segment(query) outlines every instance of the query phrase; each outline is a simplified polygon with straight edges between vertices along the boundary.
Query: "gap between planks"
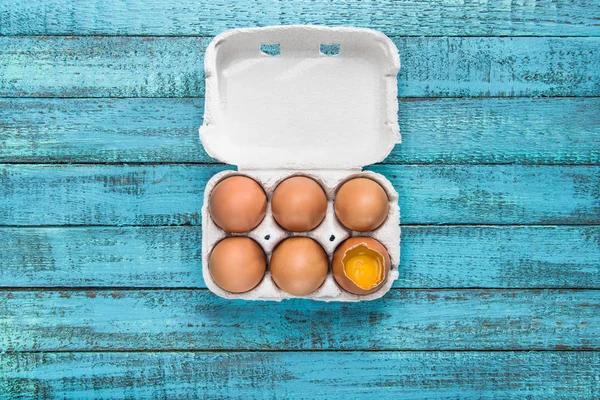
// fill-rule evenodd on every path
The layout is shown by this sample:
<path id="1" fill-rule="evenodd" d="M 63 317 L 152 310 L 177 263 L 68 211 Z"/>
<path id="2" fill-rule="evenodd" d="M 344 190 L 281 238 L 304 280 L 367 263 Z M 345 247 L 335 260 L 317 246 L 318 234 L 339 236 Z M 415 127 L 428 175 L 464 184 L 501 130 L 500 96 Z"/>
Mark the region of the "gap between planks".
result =
<path id="1" fill-rule="evenodd" d="M 92 291 L 93 292 L 107 292 L 112 291 L 127 292 L 150 291 L 162 291 L 166 292 L 179 291 L 209 292 L 209 288 L 193 287 L 165 287 L 105 286 L 61 286 L 46 287 L 40 286 L 18 287 L 0 286 L 0 292 L 71 292 L 71 293 Z M 401 291 L 405 290 L 413 292 L 454 291 L 487 291 L 508 292 L 515 291 L 538 292 L 549 290 L 560 292 L 579 292 L 600 291 L 600 288 L 564 287 L 513 287 L 509 288 L 497 287 L 471 286 L 473 287 L 423 287 L 419 288 L 413 287 L 392 287 L 389 291 Z M 300 298 L 296 298 L 292 300 L 307 300 Z"/>
<path id="2" fill-rule="evenodd" d="M 422 350 L 414 349 L 359 349 L 355 350 L 339 349 L 298 349 L 294 350 L 290 349 L 198 349 L 114 349 L 110 350 L 106 349 L 91 350 L 87 349 L 60 350 L 28 350 L 24 351 L 12 350 L 0 350 L 0 358 L 2 355 L 23 354 L 63 354 L 76 353 L 80 354 L 111 353 L 130 353 L 134 354 L 153 353 L 258 353 L 366 353 L 488 353 L 492 354 L 497 353 L 582 353 L 587 352 L 600 353 L 600 350 L 594 349 L 537 349 L 533 350 L 523 349 L 499 349 L 495 350 L 475 349 L 463 349 L 459 350 L 451 349 L 426 349 Z"/>
<path id="3" fill-rule="evenodd" d="M 549 228 L 556 227 L 599 227 L 600 224 L 588 223 L 572 224 L 574 223 L 562 224 L 556 223 L 552 224 L 538 223 L 521 224 L 511 223 L 498 223 L 494 224 L 484 223 L 479 224 L 475 223 L 454 223 L 426 223 L 400 224 L 400 228 L 425 227 L 465 227 L 488 228 L 523 227 Z M 188 224 L 180 225 L 154 225 L 132 224 L 120 224 L 116 225 L 100 224 L 95 225 L 83 224 L 58 225 L 54 224 L 42 225 L 4 225 L 0 224 L 0 229 L 4 228 L 15 229 L 54 229 L 58 228 L 85 229 L 118 228 L 172 228 L 193 229 L 200 230 L 203 225 L 192 225 Z"/>
<path id="4" fill-rule="evenodd" d="M 109 34 L 105 33 L 99 34 L 63 34 L 57 33 L 55 34 L 0 34 L 0 37 L 11 38 L 46 38 L 50 39 L 55 37 L 58 38 L 99 38 L 104 37 L 115 38 L 119 37 L 128 38 L 188 38 L 211 39 L 217 35 L 178 34 L 129 34 L 125 33 L 121 34 Z M 593 38 L 600 37 L 600 30 L 598 35 L 561 35 L 557 36 L 549 35 L 518 34 L 511 34 L 487 35 L 483 34 L 469 35 L 457 35 L 453 34 L 441 35 L 423 35 L 422 33 L 408 34 L 387 34 L 383 32 L 387 36 L 391 38 L 402 38 L 406 37 L 415 38 L 511 38 L 558 38 L 562 39 L 573 38 Z M 260 28 L 266 26 L 254 26 L 253 28 Z M 376 28 L 366 28 L 375 30 L 382 31 Z M 332 27 L 344 27 L 342 25 Z M 326 25 L 315 25 L 318 26 L 328 26 Z M 238 29 L 232 28 L 227 30 Z"/>
<path id="5" fill-rule="evenodd" d="M 2 165 L 22 165 L 26 166 L 49 165 L 49 166 L 56 165 L 89 166 L 87 165 L 108 166 L 157 166 L 162 165 L 185 166 L 197 166 L 201 165 L 214 166 L 226 166 L 230 164 L 224 164 L 215 160 L 215 162 L 178 162 L 174 161 L 152 162 L 129 162 L 125 161 L 111 162 L 64 162 L 60 161 L 38 162 L 4 161 L 0 163 Z M 567 167 L 571 166 L 582 167 L 596 167 L 600 164 L 594 163 L 583 163 L 575 164 L 539 162 L 527 163 L 501 162 L 431 162 L 383 162 L 369 165 L 395 165 L 418 166 L 508 166 L 512 165 L 527 166 L 562 166 Z"/>
<path id="6" fill-rule="evenodd" d="M 570 98 L 576 99 L 580 98 L 591 99 L 600 98 L 600 96 L 594 95 L 558 95 L 554 96 L 548 95 L 510 96 L 487 95 L 485 96 L 463 96 L 449 95 L 444 97 L 398 97 L 400 102 L 423 101 L 448 100 L 455 99 L 477 100 L 494 99 L 537 99 Z M 148 96 L 65 96 L 43 95 L 39 96 L 20 95 L 18 96 L 0 96 L 0 100 L 36 99 L 88 99 L 99 100 L 106 99 L 110 100 L 121 99 L 146 99 L 150 100 L 163 99 L 204 99 L 204 96 L 155 96 L 157 97 Z"/>

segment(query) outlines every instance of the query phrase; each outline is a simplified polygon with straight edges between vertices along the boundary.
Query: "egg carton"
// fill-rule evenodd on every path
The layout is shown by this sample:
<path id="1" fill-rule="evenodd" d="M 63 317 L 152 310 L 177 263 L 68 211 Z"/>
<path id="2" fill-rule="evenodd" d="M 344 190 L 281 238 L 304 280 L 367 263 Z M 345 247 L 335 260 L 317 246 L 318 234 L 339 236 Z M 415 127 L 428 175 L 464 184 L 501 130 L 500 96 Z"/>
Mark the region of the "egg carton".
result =
<path id="1" fill-rule="evenodd" d="M 208 154 L 224 162 L 238 166 L 238 171 L 224 171 L 212 177 L 205 188 L 202 212 L 202 271 L 207 288 L 223 298 L 277 301 L 290 298 L 305 298 L 322 301 L 350 301 L 373 300 L 384 295 L 398 277 L 400 254 L 400 213 L 397 193 L 384 175 L 362 170 L 362 166 L 382 161 L 400 140 L 397 118 L 397 73 L 400 67 L 398 52 L 392 41 L 380 32 L 362 28 L 306 26 L 297 26 L 233 29 L 215 37 L 207 49 L 205 56 L 206 93 L 204 123 L 200 130 L 200 138 Z M 391 269 L 386 281 L 376 292 L 366 295 L 356 295 L 345 291 L 338 286 L 330 270 L 323 286 L 307 296 L 294 296 L 276 287 L 268 269 L 259 286 L 245 293 L 230 293 L 216 285 L 209 272 L 208 259 L 214 245 L 227 236 L 248 236 L 261 245 L 269 261 L 273 250 L 282 240 L 294 236 L 307 236 L 320 243 L 330 260 L 337 246 L 350 236 L 370 236 L 381 242 L 390 253 Z M 226 233 L 213 222 L 208 205 L 211 192 L 217 183 L 231 175 L 246 175 L 261 184 L 269 198 L 264 220 L 252 231 L 242 234 Z M 306 176 L 318 182 L 327 193 L 328 205 L 325 218 L 317 228 L 308 232 L 288 232 L 276 223 L 271 212 L 271 198 L 274 190 L 281 181 L 295 175 Z M 344 181 L 359 176 L 369 178 L 379 183 L 389 195 L 389 214 L 381 226 L 371 232 L 354 232 L 346 228 L 336 218 L 333 206 L 336 192 Z"/>
<path id="2" fill-rule="evenodd" d="M 390 288 L 394 280 L 398 278 L 398 268 L 400 257 L 400 248 L 398 242 L 400 236 L 398 196 L 390 182 L 382 175 L 368 171 L 347 174 L 342 171 L 303 172 L 274 170 L 276 171 L 255 171 L 243 173 L 235 171 L 224 171 L 213 176 L 208 183 L 205 191 L 202 212 L 203 234 L 203 248 L 202 255 L 204 280 L 209 290 L 223 298 L 257 300 L 281 300 L 291 298 L 306 298 L 324 301 L 348 301 L 371 300 L 383 296 Z M 345 291 L 338 286 L 330 270 L 322 286 L 311 294 L 304 296 L 297 296 L 287 293 L 276 286 L 268 270 L 259 285 L 247 292 L 238 294 L 225 291 L 214 282 L 209 272 L 208 259 L 212 250 L 217 243 L 228 236 L 248 236 L 257 242 L 263 248 L 269 264 L 273 249 L 282 241 L 289 237 L 304 236 L 314 239 L 321 245 L 327 254 L 330 264 L 334 252 L 338 245 L 351 236 L 369 236 L 381 242 L 388 250 L 391 262 L 391 268 L 386 281 L 376 292 L 366 295 L 356 295 Z M 226 232 L 216 225 L 210 216 L 209 201 L 210 194 L 215 185 L 225 178 L 234 175 L 244 175 L 257 181 L 264 189 L 268 198 L 267 210 L 264 219 L 255 229 L 246 233 L 235 234 Z M 310 177 L 319 183 L 326 192 L 328 203 L 326 216 L 319 226 L 309 232 L 290 232 L 279 226 L 273 217 L 271 209 L 271 200 L 273 192 L 280 182 L 290 177 L 299 175 Z M 375 230 L 367 232 L 357 232 L 349 230 L 337 220 L 334 210 L 334 198 L 338 188 L 346 181 L 357 177 L 367 177 L 377 182 L 387 191 L 389 202 L 389 213 L 383 224 Z"/>

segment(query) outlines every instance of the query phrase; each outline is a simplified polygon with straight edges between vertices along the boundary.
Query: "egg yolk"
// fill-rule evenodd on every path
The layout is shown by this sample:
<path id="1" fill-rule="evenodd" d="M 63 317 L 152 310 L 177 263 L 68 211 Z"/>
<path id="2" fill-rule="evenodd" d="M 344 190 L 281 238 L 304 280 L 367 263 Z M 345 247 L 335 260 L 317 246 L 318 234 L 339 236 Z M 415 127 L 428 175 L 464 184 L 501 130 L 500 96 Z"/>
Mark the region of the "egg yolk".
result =
<path id="1" fill-rule="evenodd" d="M 381 283 L 384 278 L 384 261 L 382 255 L 364 245 L 359 245 L 347 251 L 342 260 L 346 276 L 360 288 L 364 290 L 369 290 Z"/>

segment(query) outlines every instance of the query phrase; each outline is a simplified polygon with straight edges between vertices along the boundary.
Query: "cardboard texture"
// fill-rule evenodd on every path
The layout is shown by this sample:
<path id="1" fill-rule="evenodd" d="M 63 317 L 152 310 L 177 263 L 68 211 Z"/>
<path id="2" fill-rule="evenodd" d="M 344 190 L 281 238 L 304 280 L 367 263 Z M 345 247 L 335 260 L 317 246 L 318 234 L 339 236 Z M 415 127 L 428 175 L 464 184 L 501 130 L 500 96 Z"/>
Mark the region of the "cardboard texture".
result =
<path id="1" fill-rule="evenodd" d="M 214 176 L 207 184 L 202 211 L 203 237 L 202 251 L 204 280 L 211 291 L 224 298 L 255 300 L 279 300 L 298 297 L 284 292 L 274 284 L 268 271 L 261 283 L 254 290 L 239 294 L 229 293 L 218 287 L 211 278 L 208 268 L 208 258 L 214 245 L 229 234 L 217 227 L 210 217 L 208 202 L 212 188 L 225 177 L 238 174 L 249 176 L 261 184 L 269 199 L 267 214 L 259 226 L 245 235 L 254 239 L 262 246 L 269 260 L 272 251 L 281 240 L 291 236 L 309 236 L 321 244 L 330 258 L 338 245 L 350 236 L 371 236 L 380 241 L 388 250 L 392 264 L 387 281 L 376 293 L 360 296 L 346 292 L 338 286 L 330 272 L 325 282 L 318 290 L 303 298 L 325 301 L 355 301 L 376 299 L 384 295 L 398 276 L 400 253 L 400 213 L 397 194 L 389 181 L 380 174 L 361 171 L 362 166 L 383 160 L 400 140 L 397 118 L 397 74 L 400 65 L 398 52 L 392 41 L 380 32 L 358 28 L 335 28 L 311 26 L 279 26 L 231 30 L 215 37 L 207 49 L 205 57 L 206 99 L 204 122 L 200 130 L 200 138 L 208 154 L 224 162 L 238 166 L 238 171 L 225 171 Z M 309 176 L 321 184 L 328 196 L 328 211 L 324 221 L 313 232 L 291 233 L 281 228 L 271 216 L 270 201 L 273 191 L 282 180 L 295 175 Z M 348 179 L 359 176 L 368 177 L 378 182 L 387 192 L 390 204 L 389 214 L 384 224 L 372 232 L 350 232 L 337 221 L 333 208 L 336 190 Z"/>

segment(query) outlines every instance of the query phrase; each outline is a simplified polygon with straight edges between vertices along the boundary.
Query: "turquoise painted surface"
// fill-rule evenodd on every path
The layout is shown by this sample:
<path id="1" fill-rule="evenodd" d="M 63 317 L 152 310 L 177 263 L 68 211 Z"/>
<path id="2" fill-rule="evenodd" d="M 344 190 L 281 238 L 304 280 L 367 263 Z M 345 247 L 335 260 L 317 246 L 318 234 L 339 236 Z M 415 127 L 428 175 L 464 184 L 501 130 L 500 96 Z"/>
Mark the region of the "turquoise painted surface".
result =
<path id="1" fill-rule="evenodd" d="M 235 3 L 182 0 L 135 2 L 87 0 L 14 0 L 0 5 L 0 164 L 0 398 L 164 398 L 298 398 L 336 397 L 381 398 L 593 398 L 600 397 L 600 239 L 600 48 L 599 3 L 594 1 L 541 0 L 534 2 L 444 2 L 423 0 L 322 2 L 244 1 Z M 203 52 L 211 37 L 229 27 L 303 23 L 365 26 L 390 34 L 402 53 L 399 120 L 404 140 L 382 164 L 368 168 L 387 175 L 401 195 L 403 232 L 401 276 L 387 296 L 377 302 L 349 305 L 290 301 L 276 304 L 228 302 L 207 292 L 199 272 L 201 231 L 199 215 L 204 185 L 213 173 L 228 168 L 207 157 L 196 136 L 203 114 Z"/>
<path id="2" fill-rule="evenodd" d="M 288 24 L 352 25 L 377 29 L 389 35 L 478 36 L 500 35 L 567 36 L 600 36 L 600 30 L 597 19 L 600 7 L 596 1 L 539 0 L 535 2 L 508 2 L 501 0 L 489 0 L 484 3 L 473 1 L 460 2 L 411 0 L 366 2 L 358 0 L 323 2 L 288 2 L 280 0 L 237 1 L 179 0 L 147 1 L 144 6 L 119 0 L 85 0 L 74 2 L 66 0 L 14 0 L 0 6 L 1 25 L 0 34 L 9 35 L 99 34 L 122 35 L 211 35 L 242 26 L 258 26 Z"/>
<path id="3" fill-rule="evenodd" d="M 558 395 L 571 399 L 588 399 L 598 397 L 598 388 L 594 383 L 600 363 L 596 352 L 563 352 L 312 352 L 182 353 L 56 353 L 16 354 L 0 358 L 0 369 L 9 372 L 0 377 L 0 391 L 11 393 L 19 391 L 29 397 L 88 398 L 161 398 L 176 394 L 186 398 L 271 398 L 275 396 L 289 398 L 321 398 L 325 397 L 366 398 L 371 397 L 413 399 L 429 398 L 446 399 L 466 398 L 470 399 L 525 398 L 552 398 Z"/>
<path id="4" fill-rule="evenodd" d="M 495 163 L 538 164 L 597 164 L 600 160 L 600 98 L 494 98 L 460 99 L 418 98 L 400 99 L 398 116 L 402 132 L 402 144 L 395 147 L 384 163 L 421 164 L 478 164 Z M 106 99 L 6 99 L 0 99 L 0 118 L 3 122 L 3 133 L 0 137 L 0 162 L 69 163 L 144 162 L 177 163 L 215 163 L 206 153 L 195 133 L 202 122 L 204 100 L 200 98 Z"/>
<path id="5" fill-rule="evenodd" d="M 596 288 L 600 287 L 600 228 L 595 226 L 418 226 L 402 225 L 401 275 L 394 288 Z M 31 287 L 148 288 L 206 288 L 199 271 L 201 267 L 201 227 L 181 227 L 112 227 L 0 228 L 0 281 L 0 286 L 24 288 Z"/>
<path id="6" fill-rule="evenodd" d="M 328 303 L 297 299 L 280 302 L 252 302 L 219 298 L 207 290 L 71 290 L 60 289 L 51 291 L 17 290 L 0 292 L 0 328 L 4 333 L 0 340 L 0 346 L 8 351 L 177 350 L 369 350 L 373 351 L 406 350 L 600 350 L 600 297 L 597 290 L 568 289 L 521 290 L 457 289 L 393 289 L 377 302 L 345 303 Z"/>
<path id="7" fill-rule="evenodd" d="M 0 37 L 0 97 L 198 97 L 204 95 L 203 53 L 211 38 L 203 37 L 107 37 L 97 36 L 73 37 Z M 578 38 L 494 37 L 393 37 L 402 58 L 402 67 L 398 76 L 398 96 L 403 97 L 440 97 L 481 96 L 508 97 L 533 96 L 600 96 L 600 37 Z"/>
<path id="8" fill-rule="evenodd" d="M 203 191 L 209 178 L 227 167 L 216 165 L 97 165 L 0 165 L 0 225 L 199 225 Z M 401 196 L 399 202 L 404 224 L 600 224 L 600 166 L 563 166 L 477 165 L 473 166 L 389 165 L 382 164 L 367 167 L 387 176 Z"/>

